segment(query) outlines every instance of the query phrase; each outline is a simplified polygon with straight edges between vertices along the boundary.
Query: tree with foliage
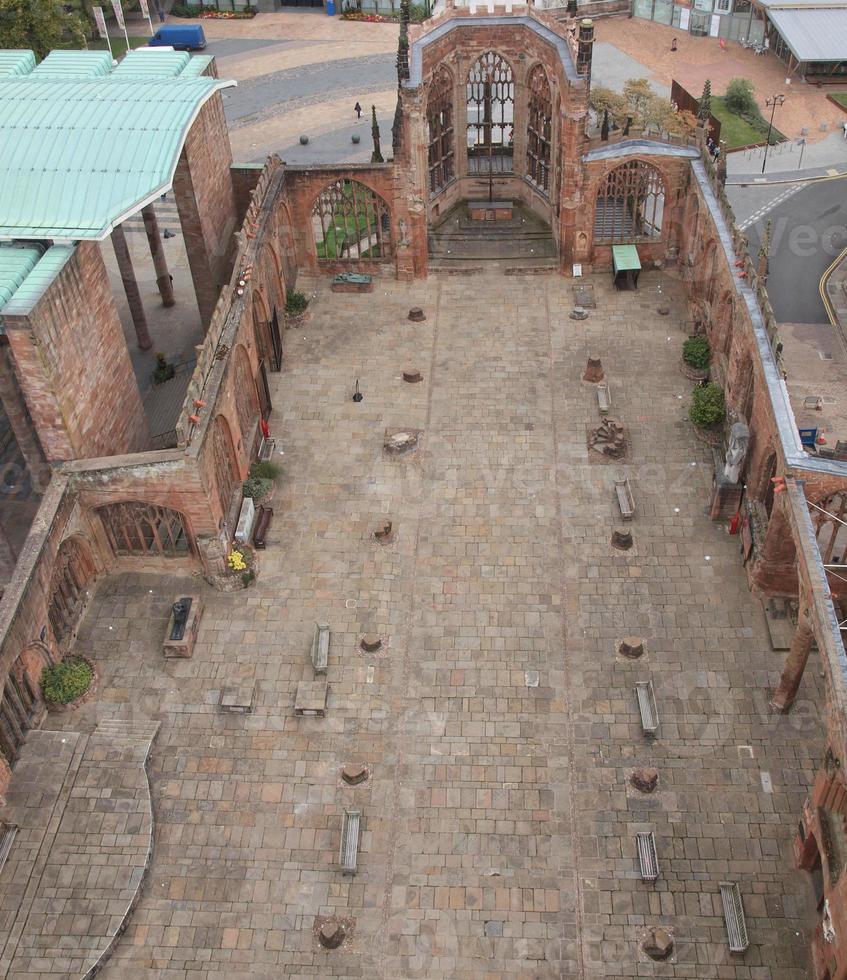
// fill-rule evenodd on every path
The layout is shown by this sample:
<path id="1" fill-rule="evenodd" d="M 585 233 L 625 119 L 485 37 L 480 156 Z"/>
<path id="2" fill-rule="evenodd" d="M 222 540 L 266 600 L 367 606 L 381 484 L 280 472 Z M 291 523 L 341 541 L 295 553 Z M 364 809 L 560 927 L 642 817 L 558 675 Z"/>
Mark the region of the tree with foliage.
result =
<path id="1" fill-rule="evenodd" d="M 589 97 L 589 103 L 599 124 L 607 115 L 611 125 L 622 127 L 626 123 L 627 117 L 632 117 L 634 127 L 641 130 L 647 126 L 679 136 L 686 136 L 693 132 L 697 122 L 691 113 L 678 111 L 668 98 L 660 96 L 651 89 L 647 78 L 627 81 L 626 94 L 622 95 L 608 88 L 600 86 L 592 87 Z"/>
<path id="2" fill-rule="evenodd" d="M 703 91 L 698 104 L 697 118 L 699 122 L 704 123 L 708 122 L 711 112 L 711 80 L 707 78 L 704 83 Z"/>
<path id="3" fill-rule="evenodd" d="M 728 84 L 724 100 L 727 109 L 737 115 L 755 117 L 759 115 L 759 109 L 756 102 L 752 84 L 749 80 L 742 78 L 734 78 Z"/>
<path id="4" fill-rule="evenodd" d="M 80 44 L 84 29 L 84 23 L 78 15 L 66 13 L 61 0 L 0 0 L 0 49 L 28 48 L 34 51 L 38 59 L 42 59 L 53 49 L 66 47 L 70 44 Z"/>
<path id="5" fill-rule="evenodd" d="M 623 97 L 629 109 L 629 113 L 636 120 L 644 118 L 646 106 L 651 99 L 655 95 L 647 78 L 628 79 L 623 85 Z"/>

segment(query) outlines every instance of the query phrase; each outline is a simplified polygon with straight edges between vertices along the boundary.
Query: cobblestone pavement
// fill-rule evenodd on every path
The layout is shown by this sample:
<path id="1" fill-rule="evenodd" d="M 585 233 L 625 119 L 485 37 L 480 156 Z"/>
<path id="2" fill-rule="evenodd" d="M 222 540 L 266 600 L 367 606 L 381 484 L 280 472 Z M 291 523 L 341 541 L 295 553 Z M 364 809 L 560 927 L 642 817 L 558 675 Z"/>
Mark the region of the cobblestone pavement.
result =
<path id="1" fill-rule="evenodd" d="M 84 732 L 105 717 L 163 722 L 150 759 L 156 838 L 151 872 L 131 923 L 101 975 L 108 980 L 190 980 L 195 977 L 540 978 L 672 977 L 801 980 L 814 911 L 807 876 L 793 870 L 791 843 L 802 801 L 822 751 L 821 680 L 812 663 L 792 715 L 772 716 L 766 701 L 782 662 L 769 648 L 761 609 L 746 590 L 736 540 L 704 516 L 711 468 L 684 415 L 690 388 L 677 368 L 685 321 L 680 289 L 663 274 L 645 271 L 637 294 L 613 294 L 605 277 L 592 279 L 599 306 L 584 323 L 570 320 L 572 282 L 557 277 L 484 275 L 379 284 L 371 296 L 332 295 L 321 281 L 307 324 L 285 335 L 285 366 L 275 381 L 273 428 L 285 451 L 274 521 L 255 587 L 228 596 L 178 577 L 126 574 L 101 582 L 80 634 L 79 649 L 96 659 L 101 678 L 98 696 L 73 716 L 50 717 L 54 726 Z M 586 429 L 598 422 L 595 391 L 580 380 L 589 353 L 603 357 L 616 415 L 629 427 L 629 459 L 608 465 L 586 449 Z M 203 591 L 206 607 L 193 660 L 164 662 L 160 652 L 169 603 L 188 588 Z M 326 718 L 294 717 L 296 683 L 313 678 L 309 651 L 315 620 L 331 624 Z M 739 881 L 752 945 L 743 957 L 727 953 L 718 882 Z M 637 508 L 631 552 L 616 552 L 608 542 L 619 521 L 612 485 L 619 470 L 630 476 Z M 337 864 L 343 808 L 363 811 L 357 875 L 343 876 Z M 633 684 L 651 678 L 655 686 L 661 728 L 655 741 L 642 736 Z M 655 832 L 661 876 L 654 885 L 639 879 L 634 834 L 648 828 Z M 673 930 L 673 959 L 655 964 L 638 947 L 645 928 L 660 923 Z M 222 714 L 217 706 L 222 686 L 257 682 L 253 714 Z M 353 919 L 343 946 L 328 952 L 315 939 L 316 916 Z M 382 450 L 385 429 L 421 430 L 417 452 L 391 459 Z M 658 790 L 645 797 L 626 783 L 639 764 L 659 768 Z M 643 636 L 648 653 L 630 662 L 616 654 L 622 637 Z M 347 763 L 364 763 L 371 776 L 353 788 L 339 778 Z M 391 519 L 395 540 L 383 546 L 370 537 L 375 521 Z M 373 631 L 385 640 L 377 653 L 362 653 L 358 638 Z M 405 313 L 414 304 L 426 309 L 426 323 L 409 323 Z M 420 385 L 401 381 L 406 366 L 423 372 Z M 357 377 L 365 400 L 350 400 Z"/>

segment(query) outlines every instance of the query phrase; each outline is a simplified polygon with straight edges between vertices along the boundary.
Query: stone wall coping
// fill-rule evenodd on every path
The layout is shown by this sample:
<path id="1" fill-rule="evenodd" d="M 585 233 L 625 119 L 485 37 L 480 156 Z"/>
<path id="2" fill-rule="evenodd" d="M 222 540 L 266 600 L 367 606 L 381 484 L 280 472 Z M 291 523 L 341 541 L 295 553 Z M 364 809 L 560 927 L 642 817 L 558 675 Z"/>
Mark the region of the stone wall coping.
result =
<path id="1" fill-rule="evenodd" d="M 412 41 L 410 45 L 410 77 L 402 82 L 402 87 L 411 89 L 420 87 L 423 81 L 422 66 L 424 48 L 456 29 L 471 29 L 479 27 L 523 27 L 531 31 L 548 43 L 557 51 L 567 80 L 574 86 L 585 86 L 585 78 L 577 73 L 570 48 L 566 40 L 549 27 L 530 15 L 494 15 L 477 16 L 452 16 Z"/>
<path id="2" fill-rule="evenodd" d="M 642 138 L 634 138 L 590 150 L 581 158 L 585 162 L 599 161 L 626 157 L 639 154 L 648 154 L 652 156 L 659 156 L 685 158 L 696 160 L 700 160 L 700 152 L 699 148 L 662 142 L 654 139 Z"/>

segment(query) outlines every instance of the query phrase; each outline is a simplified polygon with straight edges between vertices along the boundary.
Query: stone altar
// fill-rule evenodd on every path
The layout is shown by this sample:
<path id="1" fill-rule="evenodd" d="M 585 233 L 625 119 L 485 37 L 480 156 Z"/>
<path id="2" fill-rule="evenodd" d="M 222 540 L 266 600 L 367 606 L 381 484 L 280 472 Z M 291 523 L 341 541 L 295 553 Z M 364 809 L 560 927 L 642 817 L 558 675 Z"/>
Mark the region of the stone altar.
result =
<path id="1" fill-rule="evenodd" d="M 349 272 L 345 272 L 337 275 L 332 279 L 331 288 L 331 292 L 358 293 L 365 293 L 373 291 L 373 277 L 368 274 Z"/>
<path id="2" fill-rule="evenodd" d="M 163 653 L 166 658 L 188 658 L 192 656 L 202 614 L 203 609 L 202 600 L 198 595 L 178 597 L 172 606 L 163 643 Z"/>

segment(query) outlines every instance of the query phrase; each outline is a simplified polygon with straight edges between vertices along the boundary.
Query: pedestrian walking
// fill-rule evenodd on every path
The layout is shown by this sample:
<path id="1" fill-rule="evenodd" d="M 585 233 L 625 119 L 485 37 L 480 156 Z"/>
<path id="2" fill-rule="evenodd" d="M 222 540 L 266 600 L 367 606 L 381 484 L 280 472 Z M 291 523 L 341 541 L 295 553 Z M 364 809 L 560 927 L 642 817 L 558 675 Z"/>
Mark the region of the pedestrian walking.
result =
<path id="1" fill-rule="evenodd" d="M 713 159 L 716 163 L 720 155 L 721 150 L 719 145 L 715 143 L 712 148 Z"/>
<path id="2" fill-rule="evenodd" d="M 357 115 L 357 119 L 361 119 L 362 108 L 358 100 L 355 104 L 354 109 Z"/>
<path id="3" fill-rule="evenodd" d="M 843 135 L 844 139 L 847 140 L 847 121 L 843 122 L 842 121 L 842 125 Z"/>
<path id="4" fill-rule="evenodd" d="M 672 40 L 671 45 L 671 49 L 670 47 L 671 52 L 676 52 L 678 48 L 678 41 L 676 37 L 673 37 Z"/>
<path id="5" fill-rule="evenodd" d="M 166 20 L 166 17 L 163 4 L 162 2 L 156 2 L 156 8 L 160 23 L 164 24 Z"/>

